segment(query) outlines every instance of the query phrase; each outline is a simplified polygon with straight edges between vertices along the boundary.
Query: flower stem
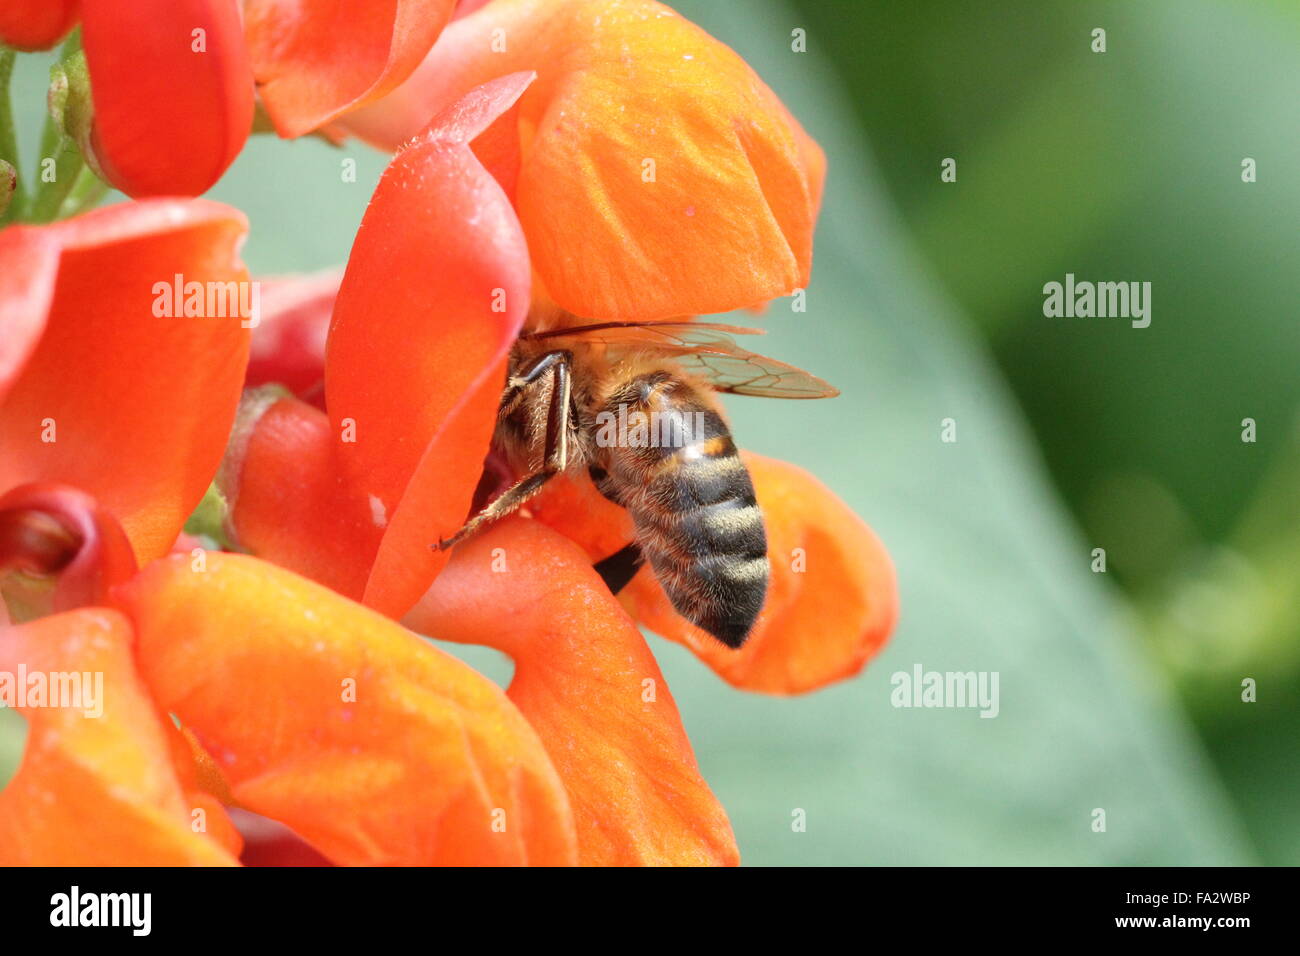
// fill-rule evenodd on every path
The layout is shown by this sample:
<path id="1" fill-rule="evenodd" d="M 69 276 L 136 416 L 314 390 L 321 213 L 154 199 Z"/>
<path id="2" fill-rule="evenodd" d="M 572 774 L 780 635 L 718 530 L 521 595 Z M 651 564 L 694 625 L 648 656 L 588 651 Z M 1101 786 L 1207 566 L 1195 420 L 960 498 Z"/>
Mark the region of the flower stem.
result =
<path id="1" fill-rule="evenodd" d="M 36 193 L 28 218 L 35 222 L 48 222 L 59 217 L 64 204 L 80 180 L 81 173 L 86 170 L 82 156 L 76 144 L 68 136 L 61 136 L 54 143 L 49 153 L 42 149 L 42 162 L 46 158 L 54 158 L 55 180 L 50 183 L 44 183 Z"/>
<path id="2" fill-rule="evenodd" d="M 51 67 L 46 116 L 41 135 L 40 153 L 41 173 L 39 186 L 29 203 L 31 209 L 28 218 L 36 222 L 46 222 L 73 215 L 98 202 L 106 192 L 85 152 L 85 142 L 76 132 L 90 114 L 89 80 L 80 46 L 80 28 L 73 31 L 60 49 L 58 61 Z M 46 172 L 52 162 L 53 176 L 47 179 Z"/>
<path id="3" fill-rule="evenodd" d="M 0 222 L 6 222 L 19 217 L 22 213 L 25 202 L 25 194 L 24 183 L 21 176 L 17 141 L 10 99 L 10 85 L 16 54 L 16 52 L 0 44 L 0 159 L 11 166 L 17 178 L 12 198 L 4 212 L 0 214 Z"/>
<path id="4" fill-rule="evenodd" d="M 67 218 L 80 213 L 97 205 L 109 193 L 109 186 L 95 174 L 88 165 L 82 164 L 73 184 L 57 213 L 57 218 Z"/>

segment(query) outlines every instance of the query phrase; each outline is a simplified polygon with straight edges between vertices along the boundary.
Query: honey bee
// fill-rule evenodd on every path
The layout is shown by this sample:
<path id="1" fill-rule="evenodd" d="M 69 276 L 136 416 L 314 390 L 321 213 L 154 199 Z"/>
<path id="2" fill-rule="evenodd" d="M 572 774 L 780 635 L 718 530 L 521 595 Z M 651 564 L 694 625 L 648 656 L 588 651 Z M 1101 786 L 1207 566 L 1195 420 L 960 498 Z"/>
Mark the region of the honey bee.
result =
<path id="1" fill-rule="evenodd" d="M 733 649 L 742 646 L 763 606 L 769 577 L 766 531 L 750 477 L 715 400 L 714 392 L 796 399 L 834 397 L 839 390 L 801 369 L 741 348 L 732 336 L 764 334 L 758 329 L 691 321 L 613 322 L 573 325 L 574 316 L 551 314 L 539 320 L 534 316 L 512 350 L 489 459 L 503 460 L 515 483 L 483 506 L 491 481 L 487 471 L 465 527 L 434 547 L 447 548 L 523 505 L 557 475 L 585 468 L 603 496 L 630 511 L 635 529 L 634 541 L 595 566 L 616 594 L 647 560 L 677 612 Z"/>

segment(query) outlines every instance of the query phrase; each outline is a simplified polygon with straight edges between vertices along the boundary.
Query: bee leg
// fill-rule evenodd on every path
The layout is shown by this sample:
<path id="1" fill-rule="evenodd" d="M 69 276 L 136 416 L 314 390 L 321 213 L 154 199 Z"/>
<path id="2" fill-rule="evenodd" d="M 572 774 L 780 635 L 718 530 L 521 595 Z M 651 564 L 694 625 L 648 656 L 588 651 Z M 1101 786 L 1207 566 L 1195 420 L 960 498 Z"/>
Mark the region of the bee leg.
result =
<path id="1" fill-rule="evenodd" d="M 543 355 L 517 378 L 511 380 L 510 389 L 526 387 L 548 371 L 553 377 L 547 422 L 543 465 L 539 471 L 525 477 L 506 490 L 467 522 L 458 532 L 433 546 L 434 550 L 446 550 L 493 522 L 513 512 L 534 495 L 553 477 L 567 468 L 571 402 L 570 352 L 558 351 Z"/>
<path id="2" fill-rule="evenodd" d="M 554 373 L 558 366 L 563 365 L 566 381 L 568 376 L 568 367 L 572 360 L 572 353 L 567 350 L 557 350 L 540 355 L 517 375 L 511 376 L 507 383 L 507 389 L 502 401 L 502 405 L 507 405 L 524 389 L 538 380 L 548 372 Z"/>

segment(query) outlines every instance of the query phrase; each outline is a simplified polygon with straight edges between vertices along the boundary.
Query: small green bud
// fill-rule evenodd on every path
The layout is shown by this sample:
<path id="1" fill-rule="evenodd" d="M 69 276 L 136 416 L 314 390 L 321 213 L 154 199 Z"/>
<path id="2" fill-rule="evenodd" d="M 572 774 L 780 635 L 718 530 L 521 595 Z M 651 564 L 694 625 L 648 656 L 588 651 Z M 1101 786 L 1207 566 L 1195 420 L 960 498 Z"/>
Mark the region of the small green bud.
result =
<path id="1" fill-rule="evenodd" d="M 13 166 L 7 161 L 0 159 L 0 218 L 8 208 L 17 188 L 17 173 Z"/>

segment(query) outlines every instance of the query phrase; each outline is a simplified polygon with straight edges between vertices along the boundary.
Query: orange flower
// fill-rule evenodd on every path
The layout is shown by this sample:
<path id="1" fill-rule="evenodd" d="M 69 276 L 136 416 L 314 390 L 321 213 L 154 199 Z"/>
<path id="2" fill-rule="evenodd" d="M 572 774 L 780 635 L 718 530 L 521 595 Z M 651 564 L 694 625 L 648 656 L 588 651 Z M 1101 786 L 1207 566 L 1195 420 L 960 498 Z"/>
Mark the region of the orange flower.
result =
<path id="1" fill-rule="evenodd" d="M 245 224 L 236 211 L 204 201 L 157 200 L 115 206 L 51 227 L 14 227 L 0 234 L 0 260 L 19 267 L 0 276 L 0 510 L 0 590 L 27 623 L 0 622 L 0 696 L 29 720 L 29 743 L 17 775 L 0 794 L 0 863 L 230 864 L 237 861 L 241 841 L 223 806 L 238 806 L 286 823 L 336 863 L 572 863 L 577 855 L 567 795 L 533 729 L 496 686 L 394 623 L 290 572 L 247 557 L 198 551 L 152 560 L 167 552 L 217 464 L 235 409 L 249 341 L 239 316 L 159 315 L 156 281 L 240 282 L 246 274 L 234 254 Z M 49 698 L 53 673 L 75 673 L 103 684 L 77 688 L 75 701 Z"/>
<path id="2" fill-rule="evenodd" d="M 576 859 L 574 828 L 566 794 L 533 729 L 495 685 L 388 620 L 296 575 L 246 556 L 199 552 L 160 559 L 138 573 L 118 562 L 110 583 L 112 608 L 91 606 L 0 629 L 0 687 L 30 722 L 29 746 L 17 774 L 0 795 L 0 864 L 235 864 L 243 843 L 224 807 L 252 811 L 289 826 L 334 862 L 350 864 L 570 864 Z M 70 528 L 111 524 L 112 520 L 80 494 L 53 486 L 26 486 L 0 501 L 0 528 L 16 515 L 54 517 Z M 36 697 L 36 679 L 58 673 L 84 676 L 72 698 Z M 13 543 L 0 536 L 1 567 Z M 168 712 L 183 722 L 184 734 L 170 724 Z"/>
<path id="3" fill-rule="evenodd" d="M 332 318 L 323 377 L 328 418 L 292 400 L 266 401 L 245 421 L 226 480 L 236 535 L 244 546 L 399 618 L 413 605 L 447 560 L 427 546 L 458 529 L 470 505 L 498 397 L 504 348 L 519 329 L 518 303 L 571 287 L 575 295 L 561 304 L 580 315 L 633 320 L 760 303 L 801 283 L 810 267 L 810 240 L 824 164 L 819 150 L 740 59 L 692 25 L 655 3 L 569 4 L 553 10 L 545 4 L 499 0 L 452 24 L 409 84 L 345 124 L 375 142 L 390 145 L 411 134 L 411 123 L 502 62 L 536 66 L 535 82 L 506 77 L 484 85 L 443 111 L 385 172 L 355 242 Z M 768 522 L 774 576 L 765 612 L 743 651 L 724 651 L 674 614 L 649 570 L 642 571 L 623 598 L 640 619 L 691 646 L 738 687 L 792 694 L 856 673 L 891 631 L 897 610 L 893 570 L 871 530 L 811 477 L 776 463 L 755 471 L 758 498 Z M 630 520 L 581 481 L 556 481 L 532 511 L 582 544 L 594 560 L 613 554 L 631 539 Z M 496 183 L 476 172 L 464 190 L 450 178 L 451 162 L 431 143 L 465 139 Z M 644 182 L 623 161 L 646 152 L 637 137 L 652 127 L 661 132 L 658 170 L 672 169 L 672 179 Z M 762 241 L 713 234 L 706 212 L 772 232 Z M 528 266 L 546 292 L 530 292 L 519 273 L 518 228 L 527 236 Z M 770 241 L 796 254 L 793 271 L 751 253 Z M 490 115 L 466 133 L 461 115 L 498 96 Z M 612 274 L 572 283 L 561 274 L 593 264 Z M 531 231 L 526 213 L 530 203 L 553 210 Z M 520 216 L 516 228 L 504 202 L 513 189 Z M 701 216 L 675 214 L 685 194 Z M 506 53 L 494 52 L 492 35 L 504 29 Z M 734 130 L 762 131 L 764 148 Z M 330 299 L 321 295 L 317 323 L 325 322 Z M 738 286 L 718 299 L 719 277 Z M 584 220 L 566 219 L 571 209 L 587 209 Z M 808 241 L 790 242 L 793 222 Z M 688 249 L 673 270 L 662 263 Z M 574 255 L 574 242 L 599 245 Z M 429 271 L 434 261 L 455 263 L 445 270 Z M 633 294 L 603 297 L 626 284 Z"/>
<path id="4" fill-rule="evenodd" d="M 397 618 L 414 604 L 447 558 L 428 549 L 439 528 L 457 526 L 468 510 L 492 429 L 507 353 L 520 330 L 531 295 L 527 248 L 514 213 L 498 183 L 474 157 L 468 142 L 511 106 L 531 77 L 520 73 L 486 84 L 457 105 L 393 160 L 370 201 L 335 302 L 324 370 L 327 416 L 301 402 L 256 396 L 247 400 L 219 481 L 230 501 L 234 530 L 242 546 Z"/>
<path id="5" fill-rule="evenodd" d="M 472 88 L 512 70 L 537 71 L 537 80 L 522 97 L 511 131 L 475 145 L 489 168 L 507 167 L 501 181 L 514 200 L 529 243 L 533 268 L 550 298 L 573 314 L 596 319 L 658 319 L 756 306 L 806 285 L 811 271 L 812 238 L 825 170 L 825 156 L 742 58 L 670 9 L 652 0 L 497 0 L 450 25 L 412 79 L 382 101 L 347 117 L 341 127 L 380 147 L 395 148 Z"/>
<path id="6" fill-rule="evenodd" d="M 731 862 L 735 857 L 726 818 L 698 774 L 673 704 L 628 612 L 693 649 L 737 687 L 781 693 L 803 692 L 858 672 L 893 628 L 898 602 L 890 559 L 871 531 L 817 481 L 791 466 L 749 458 L 767 524 L 774 575 L 763 614 L 743 650 L 730 652 L 677 617 L 648 569 L 615 602 L 590 565 L 626 545 L 632 535 L 627 513 L 596 497 L 588 482 L 561 480 L 529 510 L 542 521 L 510 520 L 463 544 L 451 557 L 428 546 L 460 528 L 470 505 L 494 423 L 507 355 L 533 298 L 553 294 L 585 316 L 638 319 L 759 303 L 803 282 L 819 188 L 821 155 L 733 54 L 674 16 L 657 16 L 649 29 L 630 31 L 632 13 L 663 13 L 656 4 L 613 4 L 609 32 L 592 35 L 561 8 L 543 30 L 536 3 L 494 3 L 452 25 L 433 52 L 442 69 L 473 83 L 495 15 L 524 17 L 509 41 L 532 58 L 510 62 L 537 70 L 492 79 L 449 103 L 397 155 L 381 179 L 358 233 L 336 299 L 316 294 L 317 322 L 331 321 L 323 366 L 324 412 L 297 398 L 257 391 L 247 396 L 221 482 L 239 544 L 438 638 L 495 645 L 516 659 L 510 694 L 542 737 L 573 802 L 581 862 Z M 651 115 L 666 131 L 680 184 L 706 210 L 744 220 L 783 256 L 750 258 L 751 248 L 718 233 L 706 215 L 695 233 L 673 213 L 683 193 L 627 180 L 607 189 L 602 147 L 627 142 Z M 593 108 L 587 97 L 636 104 L 637 62 L 661 63 L 658 112 L 647 99 L 630 114 Z M 565 43 L 583 48 L 634 42 L 641 59 L 592 56 L 594 75 Z M 565 172 L 531 180 L 530 163 L 547 164 L 550 148 L 571 157 Z M 721 91 L 702 106 L 678 88 L 710 81 Z M 736 124 L 772 136 L 762 147 L 734 132 Z M 578 260 L 609 270 L 604 276 L 579 276 Z M 643 703 L 636 690 L 649 681 L 659 696 Z M 613 768 L 636 766 L 656 771 L 622 777 Z M 529 225 L 528 208 L 554 213 Z M 679 250 L 710 250 L 672 261 Z M 587 209 L 581 222 L 565 209 Z M 292 324 L 311 324 L 302 310 Z"/>
<path id="7" fill-rule="evenodd" d="M 284 376 L 300 398 L 266 387 L 245 393 L 218 477 L 234 538 L 255 556 L 183 551 L 136 568 L 112 530 L 117 519 L 142 563 L 164 552 L 211 471 L 207 425 L 177 429 L 196 449 L 133 450 L 120 480 L 96 480 L 97 436 L 136 441 L 111 402 L 95 407 L 40 354 L 69 304 L 124 317 L 177 249 L 136 262 L 146 239 L 106 259 L 120 305 L 98 302 L 78 272 L 74 224 L 20 233 L 5 261 L 33 264 L 20 279 L 0 280 L 0 324 L 16 329 L 16 346 L 0 349 L 0 445 L 19 453 L 11 483 L 68 481 L 94 497 L 43 484 L 21 486 L 0 502 L 0 564 L 59 576 L 50 610 L 79 609 L 0 630 L 0 666 L 27 661 L 37 641 L 65 652 L 42 663 L 113 672 L 113 733 L 91 743 L 131 758 L 85 764 L 81 729 L 28 707 L 55 748 L 30 748 L 14 784 L 0 796 L 41 840 L 30 846 L 0 814 L 0 852 L 31 861 L 88 859 L 76 822 L 35 805 L 42 786 L 63 806 L 78 772 L 127 801 L 105 834 L 114 861 L 233 862 L 241 848 L 225 806 L 280 821 L 335 863 L 736 864 L 739 854 L 724 810 L 701 777 L 672 698 L 636 624 L 641 621 L 684 643 L 737 686 L 773 692 L 801 692 L 856 672 L 887 637 L 897 611 L 892 570 L 880 542 L 829 492 L 797 468 L 749 457 L 774 567 L 766 607 L 743 650 L 730 652 L 680 619 L 647 569 L 616 599 L 591 565 L 631 540 L 629 518 L 582 481 L 563 480 L 530 507 L 446 553 L 429 548 L 464 522 L 491 439 L 509 354 L 536 299 L 591 318 L 641 320 L 758 305 L 806 283 L 824 163 L 819 150 L 738 56 L 653 2 L 498 0 L 456 19 L 410 83 L 347 121 L 370 138 L 418 133 L 394 158 L 371 200 L 335 297 L 331 280 L 288 286 L 265 320 L 250 385 Z M 219 339 L 217 388 L 200 396 L 183 390 L 202 365 L 177 344 L 174 376 L 139 363 L 157 350 L 125 333 L 108 355 L 138 378 L 119 392 L 159 397 L 164 381 L 202 421 L 228 427 L 233 409 Z M 506 694 L 393 621 L 443 639 L 492 645 L 515 658 L 515 677 Z M 392 85 L 413 59 L 388 50 L 342 85 L 349 108 Z M 43 458 L 29 424 L 46 402 L 61 400 L 75 437 L 59 455 Z M 336 117 L 310 87 L 286 81 L 276 87 L 303 116 Z M 309 31 L 270 53 L 308 69 L 326 61 Z M 184 246 L 197 269 L 227 265 L 205 235 Z M 323 359 L 314 326 L 331 310 Z M 172 216 L 222 206 L 171 203 Z M 193 320 L 171 327 L 178 339 L 198 336 Z M 414 5 L 387 4 L 399 23 Z M 208 830 L 184 827 L 202 809 Z"/>
<path id="8" fill-rule="evenodd" d="M 492 645 L 516 660 L 516 671 L 508 693 L 540 736 L 565 785 L 574 812 L 581 863 L 589 865 L 735 865 L 740 857 L 724 810 L 701 777 L 674 702 L 645 640 L 576 546 L 538 522 L 511 517 L 457 548 L 452 560 L 409 621 L 419 629 L 451 640 Z M 499 554 L 511 561 L 509 574 L 501 574 Z"/>
<path id="9" fill-rule="evenodd" d="M 564 790 L 532 728 L 494 684 L 394 623 L 288 571 L 246 556 L 212 553 L 201 572 L 194 572 L 189 556 L 173 556 L 150 565 L 117 593 L 135 627 L 140 674 L 161 707 L 175 715 L 217 763 L 233 804 L 286 824 L 334 862 L 348 864 L 564 864 L 574 862 L 573 824 Z"/>
<path id="10" fill-rule="evenodd" d="M 48 617 L 21 626 L 0 628 L 0 673 L 101 675 L 99 715 L 93 718 L 77 707 L 38 705 L 17 707 L 29 722 L 29 744 L 19 771 L 0 794 L 0 863 L 7 865 L 228 865 L 235 862 L 239 839 L 217 803 L 194 788 L 183 764 L 175 763 L 167 722 L 157 710 L 134 669 L 131 626 L 123 615 L 107 608 L 86 608 Z M 191 828 L 194 820 L 203 820 L 201 832 Z"/>

